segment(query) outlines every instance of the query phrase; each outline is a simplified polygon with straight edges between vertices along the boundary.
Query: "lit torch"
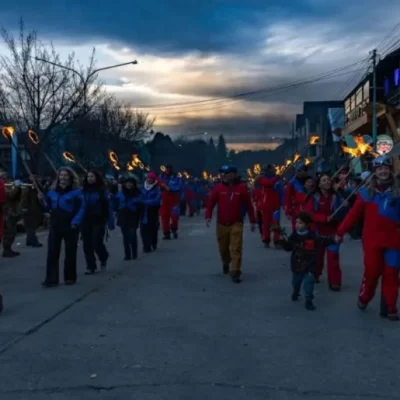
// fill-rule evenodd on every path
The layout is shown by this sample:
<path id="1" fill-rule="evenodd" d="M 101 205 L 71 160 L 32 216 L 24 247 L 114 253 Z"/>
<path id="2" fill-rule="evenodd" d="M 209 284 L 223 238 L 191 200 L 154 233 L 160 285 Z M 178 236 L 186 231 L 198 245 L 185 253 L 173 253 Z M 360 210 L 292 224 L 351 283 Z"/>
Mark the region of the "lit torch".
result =
<path id="1" fill-rule="evenodd" d="M 354 158 L 358 158 L 358 162 L 354 163 L 352 167 L 347 175 L 349 175 L 351 172 L 360 161 L 362 156 L 368 153 L 375 157 L 379 154 L 372 152 L 372 146 L 364 141 L 363 137 L 359 136 L 354 137 L 354 141 L 356 145 L 356 148 L 352 148 L 342 145 L 342 151 L 345 153 L 350 154 L 350 158 L 345 164 L 340 167 L 332 177 L 332 179 L 339 175 L 342 170 L 349 166 L 349 165 Z"/>
<path id="2" fill-rule="evenodd" d="M 207 171 L 203 171 L 202 174 L 203 181 L 204 180 L 208 180 L 209 176 L 208 178 L 208 174 Z"/>
<path id="3" fill-rule="evenodd" d="M 119 160 L 118 155 L 113 151 L 111 149 L 108 153 L 108 157 L 114 169 L 118 171 L 121 169 L 119 162 Z"/>
<path id="4" fill-rule="evenodd" d="M 160 169 L 164 174 L 166 171 L 166 167 L 163 165 L 162 166 L 161 164 Z"/>
<path id="5" fill-rule="evenodd" d="M 13 139 L 13 135 L 15 131 L 14 127 L 10 126 L 5 126 L 7 127 L 3 127 L 1 131 L 3 136 L 7 139 L 20 158 L 24 167 L 31 179 L 35 177 L 34 176 L 31 170 L 23 157 L 22 157 L 20 152 Z M 34 179 L 33 182 L 35 182 Z"/>
<path id="6" fill-rule="evenodd" d="M 320 137 L 318 136 L 311 136 L 309 139 L 309 145 L 315 145 L 319 143 L 320 139 Z"/>
<path id="7" fill-rule="evenodd" d="M 77 165 L 80 169 L 86 173 L 87 173 L 87 169 L 78 161 L 75 158 L 72 153 L 66 151 L 64 152 L 63 153 L 63 158 L 67 161 L 71 163 L 73 163 Z"/>

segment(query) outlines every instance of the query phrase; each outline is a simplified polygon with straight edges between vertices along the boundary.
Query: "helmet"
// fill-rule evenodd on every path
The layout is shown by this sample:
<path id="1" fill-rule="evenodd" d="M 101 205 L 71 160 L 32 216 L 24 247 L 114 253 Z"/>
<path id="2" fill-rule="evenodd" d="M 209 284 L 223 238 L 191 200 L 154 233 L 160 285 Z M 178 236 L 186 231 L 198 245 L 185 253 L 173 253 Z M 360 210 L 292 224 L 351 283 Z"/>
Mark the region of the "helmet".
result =
<path id="1" fill-rule="evenodd" d="M 222 173 L 226 174 L 229 173 L 237 173 L 238 171 L 236 167 L 232 165 L 223 165 L 220 169 L 219 171 Z"/>
<path id="2" fill-rule="evenodd" d="M 301 171 L 305 170 L 304 171 L 308 169 L 306 164 L 302 161 L 299 161 L 295 163 L 294 168 L 297 171 Z"/>
<path id="3" fill-rule="evenodd" d="M 391 158 L 385 155 L 377 157 L 373 161 L 372 166 L 374 170 L 382 166 L 386 166 L 391 168 L 393 164 Z"/>

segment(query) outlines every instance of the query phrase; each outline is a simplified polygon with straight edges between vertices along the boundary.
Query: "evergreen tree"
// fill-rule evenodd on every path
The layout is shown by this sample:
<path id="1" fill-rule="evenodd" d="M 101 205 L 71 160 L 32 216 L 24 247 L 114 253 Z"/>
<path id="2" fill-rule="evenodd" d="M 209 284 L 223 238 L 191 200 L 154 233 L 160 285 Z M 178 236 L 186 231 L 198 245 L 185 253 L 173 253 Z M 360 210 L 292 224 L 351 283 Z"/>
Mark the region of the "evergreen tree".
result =
<path id="1" fill-rule="evenodd" d="M 220 135 L 218 139 L 217 149 L 216 150 L 217 154 L 217 158 L 219 162 L 221 165 L 225 163 L 227 163 L 227 158 L 228 150 L 227 148 L 225 139 L 223 135 Z"/>

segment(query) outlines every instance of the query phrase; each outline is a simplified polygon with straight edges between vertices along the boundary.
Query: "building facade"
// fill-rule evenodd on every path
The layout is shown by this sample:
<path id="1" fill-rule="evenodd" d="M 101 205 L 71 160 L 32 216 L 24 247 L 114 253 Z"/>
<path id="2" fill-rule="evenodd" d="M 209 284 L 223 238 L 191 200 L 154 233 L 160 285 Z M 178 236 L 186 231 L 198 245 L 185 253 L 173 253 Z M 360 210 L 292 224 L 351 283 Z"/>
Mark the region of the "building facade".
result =
<path id="1" fill-rule="evenodd" d="M 376 70 L 376 96 L 377 102 L 376 106 L 377 118 L 377 136 L 384 135 L 391 137 L 395 144 L 400 140 L 400 50 L 397 50 L 385 56 L 377 65 Z M 372 73 L 368 73 L 350 92 L 345 99 L 345 125 L 342 134 L 348 145 L 352 142 L 351 137 L 361 135 L 365 135 L 372 136 L 373 128 L 373 77 Z M 395 159 L 395 169 L 400 172 L 400 159 Z"/>

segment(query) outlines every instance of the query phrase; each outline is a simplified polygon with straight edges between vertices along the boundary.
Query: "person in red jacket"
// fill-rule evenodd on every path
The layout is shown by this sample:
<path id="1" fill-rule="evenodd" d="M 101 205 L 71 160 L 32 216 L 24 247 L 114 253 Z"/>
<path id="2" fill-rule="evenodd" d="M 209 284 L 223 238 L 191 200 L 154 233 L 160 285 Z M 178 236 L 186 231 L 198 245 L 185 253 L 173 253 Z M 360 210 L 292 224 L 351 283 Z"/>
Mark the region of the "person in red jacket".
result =
<path id="1" fill-rule="evenodd" d="M 316 183 L 316 189 L 314 193 L 308 196 L 304 207 L 304 211 L 311 215 L 313 221 L 317 232 L 321 236 L 326 236 L 333 237 L 336 233 L 339 224 L 348 209 L 342 208 L 338 214 L 333 219 L 332 215 L 342 204 L 344 200 L 340 195 L 333 190 L 331 179 L 328 175 L 324 173 L 318 176 Z M 327 255 L 327 275 L 329 288 L 333 291 L 340 291 L 342 278 L 342 274 L 340 266 L 339 247 L 339 243 L 333 243 L 327 246 L 321 246 L 317 253 L 317 260 L 315 272 L 315 276 L 316 282 L 318 282 L 323 270 L 325 254 Z"/>
<path id="2" fill-rule="evenodd" d="M 5 185 L 5 183 L 1 176 L 0 179 L 0 243 L 2 243 L 4 231 L 4 220 L 3 209 L 5 202 L 6 198 Z M 3 310 L 3 297 L 0 293 L 0 314 Z"/>
<path id="3" fill-rule="evenodd" d="M 172 165 L 167 165 L 164 173 L 160 175 L 158 180 L 162 191 L 162 198 L 160 212 L 161 224 L 164 235 L 163 239 L 167 240 L 171 239 L 171 232 L 174 239 L 178 239 L 178 231 L 180 212 L 180 203 L 183 198 L 184 200 L 184 188 L 182 179 L 178 175 L 174 173 Z"/>
<path id="4" fill-rule="evenodd" d="M 301 212 L 305 202 L 307 195 L 304 184 L 308 177 L 308 169 L 306 165 L 303 161 L 298 161 L 295 166 L 295 175 L 287 184 L 285 188 L 284 199 L 284 208 L 286 216 L 291 220 L 293 233 L 295 230 L 296 217 L 300 211 Z"/>
<path id="5" fill-rule="evenodd" d="M 345 233 L 349 232 L 359 219 L 364 219 L 364 225 L 362 235 L 362 243 L 364 254 L 364 272 L 358 299 L 358 308 L 364 311 L 374 296 L 379 279 L 382 278 L 381 289 L 381 316 L 394 321 L 398 321 L 397 305 L 399 282 L 400 256 L 400 194 L 392 169 L 392 160 L 386 156 L 379 156 L 373 162 L 373 174 L 368 186 L 361 189 L 353 206 L 338 228 L 336 239 L 340 243 Z"/>
<path id="6" fill-rule="evenodd" d="M 261 186 L 261 190 L 259 206 L 260 206 L 262 217 L 262 240 L 266 248 L 270 246 L 272 226 L 279 227 L 279 217 L 282 199 L 283 197 L 283 189 L 281 177 L 275 173 L 275 170 L 273 166 L 269 164 L 263 168 L 263 174 L 257 177 L 257 181 Z M 278 242 L 280 239 L 280 235 L 277 230 L 273 230 L 273 241 L 275 246 L 279 246 Z"/>
<path id="7" fill-rule="evenodd" d="M 237 169 L 233 166 L 225 166 L 220 169 L 223 176 L 223 182 L 216 185 L 210 194 L 205 213 L 205 218 L 208 227 L 211 221 L 213 209 L 217 204 L 217 236 L 219 251 L 223 266 L 223 273 L 228 275 L 230 271 L 233 282 L 240 284 L 242 255 L 243 233 L 243 220 L 247 211 L 251 224 L 251 229 L 254 233 L 256 220 L 253 206 L 248 189 L 237 178 Z"/>

